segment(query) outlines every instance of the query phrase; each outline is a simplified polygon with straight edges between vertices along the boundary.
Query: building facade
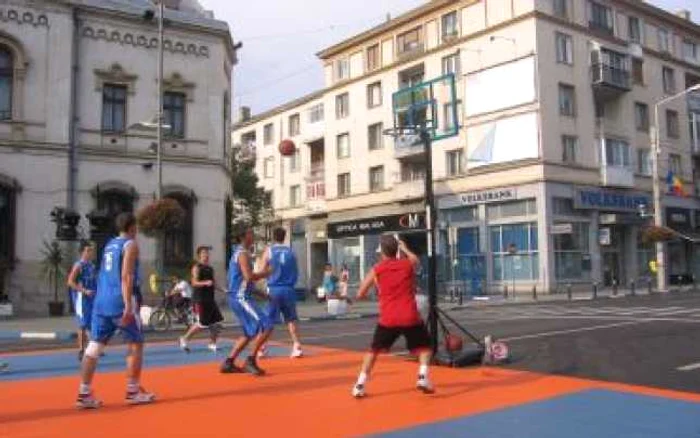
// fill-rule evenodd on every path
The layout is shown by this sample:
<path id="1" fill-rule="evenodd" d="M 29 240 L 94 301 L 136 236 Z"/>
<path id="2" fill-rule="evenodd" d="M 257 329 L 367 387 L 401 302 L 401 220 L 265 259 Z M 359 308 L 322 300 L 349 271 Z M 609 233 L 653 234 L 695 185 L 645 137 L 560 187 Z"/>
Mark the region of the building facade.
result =
<path id="1" fill-rule="evenodd" d="M 145 12 L 154 6 L 145 1 L 35 1 L 1 0 L 0 5 L 0 275 L 0 289 L 9 297 L 18 313 L 46 314 L 46 302 L 54 298 L 41 277 L 42 241 L 51 241 L 57 232 L 49 213 L 56 207 L 68 207 L 81 214 L 82 237 L 90 236 L 86 214 L 101 210 L 113 219 L 120 211 L 134 211 L 154 200 L 157 184 L 155 132 L 136 129 L 135 124 L 153 119 L 158 110 L 157 54 L 158 50 L 157 16 Z M 230 148 L 230 117 L 231 73 L 236 61 L 229 27 L 201 8 L 196 1 L 167 0 L 164 52 L 164 115 L 167 128 L 163 145 L 163 195 L 177 199 L 186 211 L 186 223 L 181 231 L 165 236 L 165 266 L 172 270 L 182 269 L 192 257 L 197 244 L 213 245 L 213 263 L 223 277 L 225 262 L 225 203 L 228 193 L 227 158 Z M 140 237 L 143 279 L 153 271 L 154 241 Z M 75 256 L 75 247 L 64 243 L 69 259 Z M 63 286 L 58 299 L 66 301 Z"/>
<path id="2" fill-rule="evenodd" d="M 691 21 L 688 13 L 674 14 L 636 0 L 516 0 L 433 1 L 318 53 L 325 71 L 325 87 L 319 92 L 234 124 L 234 143 L 256 144 L 258 170 L 265 187 L 272 192 L 277 214 L 290 225 L 296 248 L 305 252 L 308 287 L 318 284 L 319 267 L 327 260 L 337 265 L 347 263 L 356 282 L 374 261 L 379 232 L 402 233 L 418 251 L 425 254 L 425 237 L 421 230 L 425 160 L 421 147 L 398 147 L 394 139 L 381 133 L 395 124 L 391 95 L 397 90 L 450 73 L 456 77 L 458 136 L 433 142 L 433 177 L 438 206 L 440 280 L 465 282 L 474 293 L 510 290 L 552 292 L 568 287 L 621 286 L 647 280 L 654 247 L 644 242 L 642 232 L 653 210 L 650 147 L 655 103 L 700 82 L 700 27 Z M 682 180 L 687 196 L 671 195 L 663 184 L 666 223 L 684 236 L 668 245 L 671 282 L 685 281 L 697 272 L 700 264 L 694 239 L 700 205 L 696 188 L 697 126 L 691 125 L 699 109 L 696 95 L 673 100 L 660 108 L 660 177 Z M 295 157 L 281 157 L 276 146 L 284 137 L 294 140 L 299 149 Z"/>

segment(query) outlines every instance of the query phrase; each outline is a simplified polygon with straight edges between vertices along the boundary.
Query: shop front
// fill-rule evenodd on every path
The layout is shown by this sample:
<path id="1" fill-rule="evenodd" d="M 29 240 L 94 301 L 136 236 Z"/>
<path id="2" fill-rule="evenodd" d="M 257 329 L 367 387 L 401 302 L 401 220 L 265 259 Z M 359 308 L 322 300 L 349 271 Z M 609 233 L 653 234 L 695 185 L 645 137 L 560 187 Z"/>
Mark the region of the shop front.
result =
<path id="1" fill-rule="evenodd" d="M 668 207 L 665 211 L 666 214 L 665 219 L 668 227 L 679 233 L 679 238 L 667 243 L 667 259 L 669 282 L 670 285 L 680 285 L 692 283 L 693 273 L 692 264 L 694 248 L 698 245 L 694 244 L 698 239 L 691 222 L 692 212 L 690 209 L 674 207 Z"/>

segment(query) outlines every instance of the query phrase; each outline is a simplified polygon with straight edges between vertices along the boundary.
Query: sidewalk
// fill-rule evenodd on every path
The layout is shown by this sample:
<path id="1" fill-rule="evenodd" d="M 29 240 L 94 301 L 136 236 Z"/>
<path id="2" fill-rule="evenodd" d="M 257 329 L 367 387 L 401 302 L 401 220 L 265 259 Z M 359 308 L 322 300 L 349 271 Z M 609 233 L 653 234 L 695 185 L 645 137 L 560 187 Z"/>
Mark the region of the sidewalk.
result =
<path id="1" fill-rule="evenodd" d="M 592 291 L 584 292 L 572 292 L 570 299 L 568 293 L 540 294 L 536 298 L 531 294 L 519 293 L 514 299 L 511 294 L 507 298 L 502 295 L 492 295 L 481 297 L 465 297 L 461 305 L 457 299 L 451 300 L 445 296 L 440 296 L 438 305 L 445 310 L 457 310 L 473 307 L 527 304 L 542 303 L 540 304 L 575 302 L 599 300 L 612 300 L 620 298 L 635 296 L 649 296 L 648 288 L 634 290 L 619 289 L 616 295 L 612 289 L 599 290 L 594 298 Z M 58 318 L 43 317 L 39 318 L 15 318 L 0 320 L 0 340 L 35 339 L 60 340 L 69 340 L 75 337 L 75 324 L 72 315 Z M 369 318 L 377 316 L 377 303 L 373 301 L 364 301 L 355 303 L 346 314 L 337 316 L 328 314 L 326 304 L 310 300 L 298 303 L 298 313 L 301 322 L 316 321 Z M 224 327 L 238 327 L 236 319 L 225 305 L 221 307 L 224 317 Z M 691 286 L 673 287 L 670 293 L 687 292 L 698 292 Z M 176 330 L 182 330 L 181 326 L 177 326 Z M 654 290 L 652 294 L 657 294 Z"/>

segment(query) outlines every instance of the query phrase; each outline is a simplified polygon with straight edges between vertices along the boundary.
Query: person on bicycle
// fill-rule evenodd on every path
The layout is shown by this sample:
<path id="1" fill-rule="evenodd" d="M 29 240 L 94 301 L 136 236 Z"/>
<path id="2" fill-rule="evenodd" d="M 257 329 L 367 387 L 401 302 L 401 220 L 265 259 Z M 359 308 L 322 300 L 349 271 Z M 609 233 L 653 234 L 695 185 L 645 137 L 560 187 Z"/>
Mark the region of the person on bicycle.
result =
<path id="1" fill-rule="evenodd" d="M 214 271 L 213 267 L 209 264 L 210 250 L 208 246 L 199 246 L 196 250 L 198 262 L 192 267 L 191 274 L 191 283 L 194 288 L 193 298 L 196 318 L 196 322 L 188 330 L 179 340 L 180 348 L 186 352 L 190 352 L 188 342 L 191 337 L 202 329 L 208 329 L 210 333 L 210 342 L 208 347 L 212 352 L 217 352 L 217 341 L 220 328 L 220 324 L 224 319 L 215 300 L 215 291 L 216 287 Z"/>
<path id="2" fill-rule="evenodd" d="M 178 315 L 185 315 L 187 310 L 192 304 L 193 291 L 189 283 L 185 280 L 178 277 L 173 277 L 173 286 L 167 294 L 172 303 L 173 307 L 177 310 Z"/>

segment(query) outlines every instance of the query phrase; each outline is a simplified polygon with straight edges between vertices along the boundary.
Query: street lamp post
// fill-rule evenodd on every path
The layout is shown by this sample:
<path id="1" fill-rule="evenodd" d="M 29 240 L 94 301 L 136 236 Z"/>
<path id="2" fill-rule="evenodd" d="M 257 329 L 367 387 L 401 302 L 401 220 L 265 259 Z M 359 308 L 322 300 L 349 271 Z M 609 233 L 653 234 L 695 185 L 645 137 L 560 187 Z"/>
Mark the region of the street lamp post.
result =
<path id="1" fill-rule="evenodd" d="M 156 198 L 161 200 L 162 194 L 162 154 L 163 132 L 163 125 L 164 121 L 163 114 L 163 94 L 164 46 L 164 2 L 162 0 L 159 2 L 158 25 L 158 67 L 157 71 L 158 81 L 158 98 L 157 131 L 157 151 L 156 156 L 157 178 L 157 183 Z"/>
<path id="2" fill-rule="evenodd" d="M 689 93 L 700 89 L 700 84 L 697 84 L 677 94 L 663 99 L 654 104 L 654 125 L 651 132 L 653 145 L 652 158 L 653 186 L 654 222 L 655 226 L 660 227 L 664 227 L 664 220 L 663 215 L 659 160 L 661 152 L 661 147 L 659 123 L 659 108 L 663 105 L 673 100 L 681 97 Z M 668 292 L 665 259 L 665 243 L 659 240 L 656 244 L 657 278 L 657 288 L 659 292 Z"/>

